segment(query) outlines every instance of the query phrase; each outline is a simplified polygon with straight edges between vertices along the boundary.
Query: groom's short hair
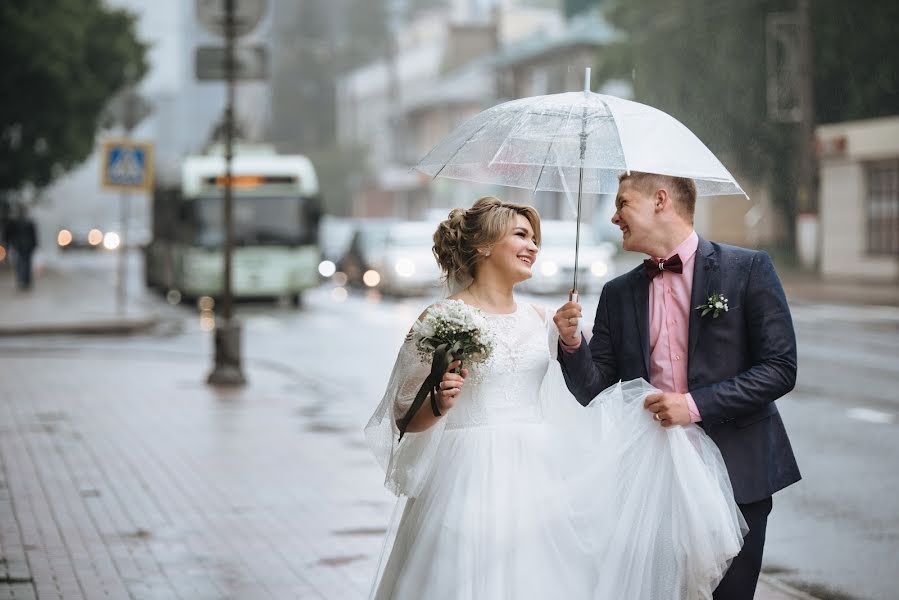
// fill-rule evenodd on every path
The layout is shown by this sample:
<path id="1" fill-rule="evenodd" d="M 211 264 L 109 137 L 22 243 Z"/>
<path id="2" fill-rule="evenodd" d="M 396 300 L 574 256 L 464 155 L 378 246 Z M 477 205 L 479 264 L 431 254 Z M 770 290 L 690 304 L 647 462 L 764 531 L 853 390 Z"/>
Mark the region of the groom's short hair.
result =
<path id="1" fill-rule="evenodd" d="M 663 188 L 667 190 L 674 200 L 676 210 L 683 218 L 691 223 L 693 222 L 697 191 L 695 182 L 688 178 L 649 173 L 632 171 L 624 173 L 619 176 L 619 183 L 629 181 L 641 191 L 646 194 L 652 194 L 658 189 Z"/>

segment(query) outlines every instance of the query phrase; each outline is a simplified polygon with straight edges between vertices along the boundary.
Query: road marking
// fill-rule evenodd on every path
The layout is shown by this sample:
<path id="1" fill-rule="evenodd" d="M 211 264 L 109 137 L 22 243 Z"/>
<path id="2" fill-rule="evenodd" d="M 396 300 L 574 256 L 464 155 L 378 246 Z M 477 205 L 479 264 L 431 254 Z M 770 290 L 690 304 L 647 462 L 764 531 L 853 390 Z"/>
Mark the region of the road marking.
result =
<path id="1" fill-rule="evenodd" d="M 857 407 L 846 410 L 846 413 L 849 418 L 866 422 L 880 424 L 893 424 L 895 420 L 895 415 L 881 411 Z"/>

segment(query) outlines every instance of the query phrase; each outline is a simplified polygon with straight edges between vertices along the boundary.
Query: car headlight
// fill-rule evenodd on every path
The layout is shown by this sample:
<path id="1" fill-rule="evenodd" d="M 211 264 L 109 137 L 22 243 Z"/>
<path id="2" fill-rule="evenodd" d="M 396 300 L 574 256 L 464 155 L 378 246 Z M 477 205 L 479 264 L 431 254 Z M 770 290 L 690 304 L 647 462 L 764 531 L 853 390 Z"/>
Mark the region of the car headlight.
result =
<path id="1" fill-rule="evenodd" d="M 546 261 L 541 264 L 541 270 L 542 274 L 549 277 L 554 276 L 558 272 L 559 268 L 556 262 L 550 261 Z"/>
<path id="2" fill-rule="evenodd" d="M 103 247 L 109 250 L 113 250 L 117 249 L 120 245 L 121 241 L 119 235 L 114 232 L 107 232 L 103 238 Z"/>
<path id="3" fill-rule="evenodd" d="M 402 277 L 409 277 L 413 275 L 415 271 L 415 267 L 414 263 L 410 260 L 405 258 L 397 260 L 394 266 L 396 273 Z"/>
<path id="4" fill-rule="evenodd" d="M 596 261 L 591 264 L 591 271 L 595 276 L 600 277 L 605 276 L 608 272 L 608 265 L 603 261 Z"/>
<path id="5" fill-rule="evenodd" d="M 332 261 L 328 260 L 324 260 L 319 264 L 318 269 L 319 273 L 324 277 L 328 278 L 336 273 L 336 265 Z"/>
<path id="6" fill-rule="evenodd" d="M 363 274 L 363 281 L 366 286 L 371 287 L 375 287 L 379 284 L 381 280 L 381 276 L 377 271 L 372 269 L 367 271 Z"/>

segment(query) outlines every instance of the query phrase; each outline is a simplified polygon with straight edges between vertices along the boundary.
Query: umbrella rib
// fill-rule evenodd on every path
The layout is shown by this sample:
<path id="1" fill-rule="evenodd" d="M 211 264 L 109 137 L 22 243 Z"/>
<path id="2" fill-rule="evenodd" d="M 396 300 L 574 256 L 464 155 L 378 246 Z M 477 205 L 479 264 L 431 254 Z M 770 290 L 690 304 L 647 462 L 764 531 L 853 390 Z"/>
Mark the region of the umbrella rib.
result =
<path id="1" fill-rule="evenodd" d="M 543 113 L 537 113 L 529 111 L 523 111 L 523 113 L 516 124 L 505 138 L 496 151 L 491 159 L 487 164 L 491 167 L 502 150 L 506 147 L 507 143 L 512 137 L 516 133 L 522 129 L 525 123 L 529 120 L 532 115 L 545 114 Z M 543 104 L 549 96 L 544 96 L 537 105 Z"/>
<path id="2" fill-rule="evenodd" d="M 536 181 L 532 194 L 536 194 L 538 190 L 539 184 L 546 166 L 546 162 L 549 157 L 553 145 L 560 131 L 564 129 L 564 127 L 562 127 L 553 134 L 548 147 L 546 156 L 545 157 Z M 574 109 L 573 104 L 569 109 L 568 115 L 566 117 L 566 125 L 569 120 Z"/>
<path id="3" fill-rule="evenodd" d="M 630 175 L 630 170 L 628 166 L 627 154 L 624 150 L 624 147 L 622 142 L 621 135 L 616 114 L 608 103 L 603 99 L 601 94 L 596 94 L 597 98 L 606 108 L 611 118 L 615 128 L 615 131 L 618 137 L 618 143 L 621 150 L 622 159 L 624 163 L 626 173 Z"/>
<path id="4" fill-rule="evenodd" d="M 461 144 L 459 146 L 448 160 L 444 162 L 443 166 L 433 175 L 432 180 L 436 179 L 447 165 L 449 165 L 462 148 L 475 136 L 483 130 L 489 123 L 489 121 L 487 121 Z"/>

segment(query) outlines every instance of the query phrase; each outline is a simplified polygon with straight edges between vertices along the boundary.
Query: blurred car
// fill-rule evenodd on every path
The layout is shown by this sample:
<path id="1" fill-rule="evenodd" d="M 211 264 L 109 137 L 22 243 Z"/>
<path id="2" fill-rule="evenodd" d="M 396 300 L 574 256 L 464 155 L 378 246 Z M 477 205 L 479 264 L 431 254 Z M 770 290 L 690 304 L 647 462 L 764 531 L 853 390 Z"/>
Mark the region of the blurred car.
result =
<path id="1" fill-rule="evenodd" d="M 365 219 L 359 221 L 345 252 L 337 262 L 337 271 L 345 274 L 347 283 L 354 285 L 362 286 L 365 273 L 373 269 L 372 265 L 381 261 L 386 248 L 387 237 L 389 228 L 398 221 L 394 219 Z"/>
<path id="2" fill-rule="evenodd" d="M 319 243 L 322 259 L 331 261 L 336 264 L 346 254 L 358 225 L 353 219 L 336 217 L 331 215 L 322 215 L 319 224 Z"/>
<path id="3" fill-rule="evenodd" d="M 435 223 L 428 221 L 396 223 L 387 228 L 383 252 L 372 259 L 369 267 L 378 274 L 378 289 L 384 293 L 394 295 L 404 295 L 427 294 L 442 288 L 441 272 L 432 251 L 434 233 L 437 227 Z"/>
<path id="4" fill-rule="evenodd" d="M 57 244 L 62 250 L 85 249 L 103 249 L 104 231 L 92 224 L 84 223 L 73 223 L 60 228 L 57 233 Z"/>
<path id="5" fill-rule="evenodd" d="M 144 223 L 133 221 L 128 223 L 126 234 L 123 239 L 121 223 L 113 223 L 105 233 L 103 246 L 107 249 L 114 249 L 118 248 L 119 243 L 124 242 L 130 248 L 142 248 L 149 244 L 152 236 L 149 228 Z M 118 243 L 111 243 L 113 240 L 118 240 Z"/>
<path id="6" fill-rule="evenodd" d="M 567 294 L 573 283 L 575 254 L 576 226 L 575 221 L 564 221 L 542 220 L 541 225 L 541 247 L 532 269 L 532 278 L 519 285 L 520 289 L 533 293 L 556 293 Z M 613 259 L 617 251 L 616 245 L 608 242 L 597 242 L 592 226 L 581 223 L 580 250 L 578 269 L 578 292 L 587 293 L 599 292 L 604 284 L 615 275 Z"/>

